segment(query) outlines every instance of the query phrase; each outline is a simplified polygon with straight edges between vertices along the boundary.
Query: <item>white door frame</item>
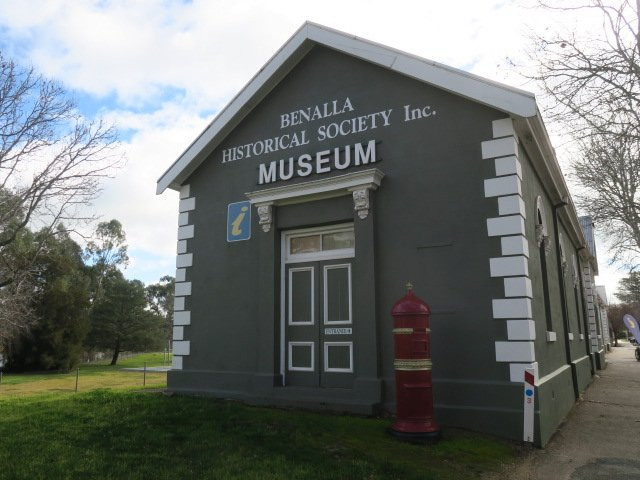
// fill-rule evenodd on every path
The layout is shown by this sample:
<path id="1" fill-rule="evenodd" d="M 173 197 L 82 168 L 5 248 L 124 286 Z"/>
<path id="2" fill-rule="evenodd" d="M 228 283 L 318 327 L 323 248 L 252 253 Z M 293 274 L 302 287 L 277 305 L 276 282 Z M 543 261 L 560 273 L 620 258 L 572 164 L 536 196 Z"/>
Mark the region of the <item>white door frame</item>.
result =
<path id="1" fill-rule="evenodd" d="M 294 263 L 313 262 L 338 259 L 355 258 L 355 246 L 353 248 L 292 255 L 289 253 L 288 240 L 293 237 L 314 234 L 319 234 L 336 233 L 342 231 L 354 230 L 354 224 L 351 222 L 331 226 L 317 227 L 289 230 L 281 232 L 281 245 L 280 306 L 280 326 L 281 330 L 280 341 L 280 373 L 282 377 L 282 386 L 286 385 L 285 377 L 286 375 L 286 337 L 285 333 L 286 329 L 287 309 L 285 294 L 286 290 L 286 265 Z"/>

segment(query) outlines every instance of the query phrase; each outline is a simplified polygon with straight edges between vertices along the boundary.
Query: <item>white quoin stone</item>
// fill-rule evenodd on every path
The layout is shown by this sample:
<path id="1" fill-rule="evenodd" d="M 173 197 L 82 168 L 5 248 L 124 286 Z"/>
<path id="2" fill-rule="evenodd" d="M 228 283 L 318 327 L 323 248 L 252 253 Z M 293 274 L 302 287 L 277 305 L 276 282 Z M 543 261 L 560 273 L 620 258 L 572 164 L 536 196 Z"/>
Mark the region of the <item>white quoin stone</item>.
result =
<path id="1" fill-rule="evenodd" d="M 195 210 L 195 197 L 189 197 L 191 198 L 186 198 L 179 201 L 179 212 L 185 212 Z"/>
<path id="2" fill-rule="evenodd" d="M 508 176 L 499 177 L 484 180 L 485 197 L 487 198 L 508 195 L 522 195 L 521 186 L 521 179 L 516 175 L 510 175 Z"/>
<path id="3" fill-rule="evenodd" d="M 524 297 L 533 298 L 531 280 L 526 277 L 509 277 L 504 279 L 504 283 L 505 297 Z"/>
<path id="4" fill-rule="evenodd" d="M 179 355 L 183 356 L 190 355 L 190 342 L 188 341 L 173 341 L 173 354 L 175 355 Z"/>
<path id="5" fill-rule="evenodd" d="M 186 277 L 186 268 L 179 268 L 176 270 L 175 279 L 176 282 L 185 281 Z"/>
<path id="6" fill-rule="evenodd" d="M 498 199 L 499 215 L 507 215 L 516 214 L 520 215 L 524 218 L 526 218 L 526 211 L 524 202 L 522 198 L 518 195 L 514 195 L 510 196 L 499 197 Z"/>
<path id="7" fill-rule="evenodd" d="M 191 295 L 192 286 L 191 282 L 178 282 L 180 283 L 175 283 L 175 296 L 186 296 Z"/>
<path id="8" fill-rule="evenodd" d="M 173 323 L 175 325 L 190 325 L 191 312 L 189 311 L 180 311 L 178 312 L 174 312 Z"/>
<path id="9" fill-rule="evenodd" d="M 487 227 L 488 235 L 492 237 L 494 236 L 517 235 L 524 235 L 525 229 L 524 219 L 519 215 L 512 215 L 508 216 L 491 218 L 487 219 Z"/>
<path id="10" fill-rule="evenodd" d="M 531 362 L 535 361 L 535 356 L 534 341 L 495 341 L 496 351 L 496 361 L 501 362 Z"/>
<path id="11" fill-rule="evenodd" d="M 521 165 L 517 157 L 513 156 L 507 157 L 502 157 L 494 159 L 496 174 L 495 176 L 516 175 L 522 180 L 522 170 Z"/>
<path id="12" fill-rule="evenodd" d="M 517 142 L 514 136 L 510 136 L 508 137 L 481 142 L 482 158 L 485 159 L 513 155 L 517 156 L 518 152 Z"/>
<path id="13" fill-rule="evenodd" d="M 536 336 L 535 329 L 535 322 L 532 320 L 507 320 L 507 331 L 509 340 L 535 340 Z"/>
<path id="14" fill-rule="evenodd" d="M 509 299 L 493 299 L 492 303 L 493 311 L 493 317 L 497 319 L 515 318 L 518 319 L 527 319 L 532 318 L 531 300 L 528 298 L 513 298 Z"/>
<path id="15" fill-rule="evenodd" d="M 189 267 L 192 266 L 193 262 L 193 256 L 192 252 L 187 254 L 183 254 L 177 255 L 176 260 L 176 267 L 179 268 Z"/>
<path id="16" fill-rule="evenodd" d="M 501 249 L 502 255 L 523 255 L 529 258 L 529 252 L 528 241 L 524 236 L 520 235 L 514 236 L 503 236 L 501 239 Z"/>
<path id="17" fill-rule="evenodd" d="M 184 225 L 186 226 L 182 226 L 178 227 L 178 239 L 180 240 L 185 239 L 189 239 L 194 237 L 194 225 Z"/>
<path id="18" fill-rule="evenodd" d="M 172 358 L 172 370 L 181 370 L 183 369 L 183 365 L 182 356 L 179 356 L 174 354 Z"/>
<path id="19" fill-rule="evenodd" d="M 523 276 L 528 276 L 528 259 L 524 256 L 513 256 L 511 257 L 499 257 L 490 259 L 490 273 L 491 277 Z"/>
<path id="20" fill-rule="evenodd" d="M 512 120 L 511 118 L 503 118 L 505 119 L 493 120 L 492 125 L 493 137 L 496 138 L 510 136 L 515 136 L 515 132 Z"/>
<path id="21" fill-rule="evenodd" d="M 176 326 L 178 327 L 173 327 L 173 340 L 183 340 L 184 338 L 184 327 L 180 326 Z"/>
<path id="22" fill-rule="evenodd" d="M 174 311 L 180 311 L 185 310 L 185 297 L 174 297 Z"/>

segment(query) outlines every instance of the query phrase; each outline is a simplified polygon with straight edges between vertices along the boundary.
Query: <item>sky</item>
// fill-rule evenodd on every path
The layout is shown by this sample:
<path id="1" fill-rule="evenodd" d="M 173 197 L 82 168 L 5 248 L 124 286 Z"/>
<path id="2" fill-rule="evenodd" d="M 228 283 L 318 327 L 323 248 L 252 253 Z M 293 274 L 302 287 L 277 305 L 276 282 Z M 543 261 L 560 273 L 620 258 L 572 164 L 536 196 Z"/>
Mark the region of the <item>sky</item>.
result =
<path id="1" fill-rule="evenodd" d="M 102 117 L 117 127 L 126 164 L 114 178 L 105 182 L 103 193 L 92 206 L 103 220 L 120 219 L 128 239 L 130 263 L 124 275 L 152 284 L 162 276 L 175 273 L 178 193 L 168 190 L 160 196 L 155 194 L 156 181 L 214 117 L 307 19 L 315 22 L 498 81 L 540 94 L 538 86 L 525 78 L 534 33 L 542 34 L 562 29 L 598 30 L 599 24 L 585 14 L 554 15 L 534 7 L 529 0 L 458 0 L 454 2 L 389 0 L 315 1 L 199 0 L 189 1 L 111 0 L 90 1 L 68 0 L 0 0 L 0 52 L 63 83 L 76 99 L 80 113 L 89 119 Z M 600 284 L 604 284 L 610 297 L 623 273 L 609 266 L 603 240 L 599 238 Z M 547 125 L 561 158 L 565 141 L 556 125 Z"/>

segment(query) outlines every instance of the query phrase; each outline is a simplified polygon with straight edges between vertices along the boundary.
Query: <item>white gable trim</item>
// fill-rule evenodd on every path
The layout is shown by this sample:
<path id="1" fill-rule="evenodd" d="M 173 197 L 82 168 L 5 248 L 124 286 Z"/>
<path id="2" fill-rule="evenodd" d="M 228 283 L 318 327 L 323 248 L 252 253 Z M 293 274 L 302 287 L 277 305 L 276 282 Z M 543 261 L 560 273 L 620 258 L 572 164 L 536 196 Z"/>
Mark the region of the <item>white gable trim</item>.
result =
<path id="1" fill-rule="evenodd" d="M 222 140 L 311 49 L 315 45 L 322 45 L 373 63 L 515 116 L 528 117 L 537 115 L 535 98 L 532 93 L 506 86 L 460 70 L 456 69 L 310 22 L 306 22 L 263 67 L 217 116 L 159 179 L 157 183 L 157 194 L 161 193 L 167 188 L 178 190 L 181 184 L 219 144 Z"/>

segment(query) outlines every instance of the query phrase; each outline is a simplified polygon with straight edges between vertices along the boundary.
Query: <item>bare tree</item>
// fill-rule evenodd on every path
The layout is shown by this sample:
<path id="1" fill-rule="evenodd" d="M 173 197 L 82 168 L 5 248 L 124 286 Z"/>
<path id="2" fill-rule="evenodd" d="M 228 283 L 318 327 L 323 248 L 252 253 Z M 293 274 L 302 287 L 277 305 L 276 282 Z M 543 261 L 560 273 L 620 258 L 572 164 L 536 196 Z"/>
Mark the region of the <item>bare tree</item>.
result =
<path id="1" fill-rule="evenodd" d="M 640 0 L 538 0 L 541 6 L 550 12 L 575 18 L 576 13 L 585 14 L 589 27 L 578 31 L 553 32 L 537 37 L 532 57 L 539 73 L 533 76 L 546 92 L 545 113 L 550 119 L 563 127 L 565 133 L 572 135 L 578 148 L 578 155 L 572 164 L 574 177 L 584 187 L 578 196 L 578 205 L 599 223 L 601 231 L 610 239 L 614 261 L 623 261 L 633 268 L 640 252 L 640 143 Z M 600 28 L 592 28 L 590 20 L 599 19 Z"/>
<path id="2" fill-rule="evenodd" d="M 14 248 L 22 233 L 30 227 L 45 233 L 55 234 L 57 226 L 64 222 L 70 226 L 75 221 L 89 218 L 85 207 L 99 194 L 101 181 L 112 175 L 121 158 L 116 152 L 116 131 L 100 122 L 88 122 L 79 115 L 69 93 L 58 83 L 36 73 L 33 69 L 24 68 L 0 54 L 0 307 L 3 312 L 0 316 L 0 332 L 10 332 L 24 323 L 20 320 L 28 310 L 23 300 L 30 295 L 29 276 L 38 251 L 30 250 L 26 257 L 19 258 L 20 249 Z"/>
<path id="3" fill-rule="evenodd" d="M 8 345 L 9 341 L 22 329 L 27 328 L 34 319 L 31 299 L 33 296 L 33 286 L 29 281 L 29 277 L 25 275 L 18 278 L 10 285 L 6 286 L 0 294 L 0 352 L 3 345 Z"/>
<path id="4" fill-rule="evenodd" d="M 600 226 L 600 231 L 606 234 L 609 239 L 614 260 L 627 262 L 629 267 L 633 268 L 640 253 L 640 139 L 628 136 L 600 134 L 596 136 L 591 136 L 580 142 L 580 156 L 572 164 L 573 174 L 584 188 L 578 196 L 578 206 L 589 213 Z"/>
<path id="5" fill-rule="evenodd" d="M 561 121 L 572 133 L 582 136 L 602 133 L 631 136 L 640 139 L 640 0 L 570 0 L 552 2 L 539 2 L 544 8 L 573 15 L 578 11 L 586 11 L 597 14 L 601 22 L 601 28 L 585 32 L 559 32 L 536 38 L 536 47 L 532 56 L 538 68 L 538 74 L 532 77 L 539 81 L 550 100 L 545 113 L 554 121 Z"/>

